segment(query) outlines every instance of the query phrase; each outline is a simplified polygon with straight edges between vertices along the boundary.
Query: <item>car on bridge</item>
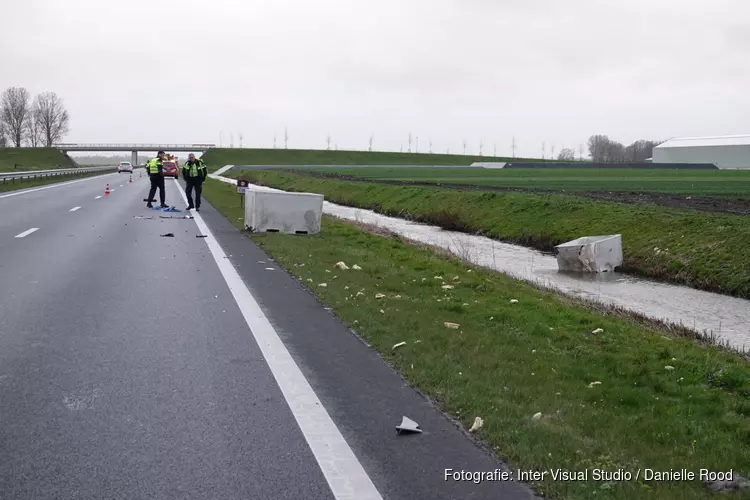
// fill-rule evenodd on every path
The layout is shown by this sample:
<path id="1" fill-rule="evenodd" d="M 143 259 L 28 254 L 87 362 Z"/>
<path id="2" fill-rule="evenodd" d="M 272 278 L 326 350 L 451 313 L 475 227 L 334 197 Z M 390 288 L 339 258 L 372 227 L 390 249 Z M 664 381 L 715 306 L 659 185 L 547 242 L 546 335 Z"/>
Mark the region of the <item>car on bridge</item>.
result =
<path id="1" fill-rule="evenodd" d="M 124 172 L 133 174 L 133 165 L 129 162 L 120 162 L 119 166 L 118 167 L 118 173 Z"/>

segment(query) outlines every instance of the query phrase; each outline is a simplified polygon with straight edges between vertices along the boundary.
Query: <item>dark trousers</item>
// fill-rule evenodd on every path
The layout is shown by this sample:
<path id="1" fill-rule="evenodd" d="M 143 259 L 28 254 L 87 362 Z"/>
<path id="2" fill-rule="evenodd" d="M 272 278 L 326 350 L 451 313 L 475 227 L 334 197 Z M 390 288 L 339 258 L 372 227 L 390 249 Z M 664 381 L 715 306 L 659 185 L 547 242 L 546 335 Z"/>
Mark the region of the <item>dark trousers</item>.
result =
<path id="1" fill-rule="evenodd" d="M 165 204 L 165 183 L 163 175 L 155 174 L 157 175 L 150 175 L 150 180 L 151 184 L 148 199 L 150 204 L 154 197 L 158 187 L 159 190 L 160 201 L 162 205 Z"/>
<path id="2" fill-rule="evenodd" d="M 186 187 L 185 191 L 188 202 L 188 206 L 192 208 L 200 208 L 201 201 L 202 185 L 202 179 L 194 179 L 187 177 L 185 179 L 186 183 Z M 195 205 L 193 200 L 192 193 L 193 189 L 195 189 Z"/>

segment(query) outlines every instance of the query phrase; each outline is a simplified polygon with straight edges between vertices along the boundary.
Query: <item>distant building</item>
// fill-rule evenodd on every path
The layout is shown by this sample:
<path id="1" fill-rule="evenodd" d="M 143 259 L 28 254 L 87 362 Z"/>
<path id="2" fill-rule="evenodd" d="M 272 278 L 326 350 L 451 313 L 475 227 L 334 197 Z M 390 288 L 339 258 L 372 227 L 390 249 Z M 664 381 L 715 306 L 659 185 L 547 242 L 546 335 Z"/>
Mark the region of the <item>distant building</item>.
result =
<path id="1" fill-rule="evenodd" d="M 722 169 L 750 169 L 750 134 L 746 135 L 741 135 L 706 137 L 673 138 L 653 148 L 653 163 L 711 163 Z"/>

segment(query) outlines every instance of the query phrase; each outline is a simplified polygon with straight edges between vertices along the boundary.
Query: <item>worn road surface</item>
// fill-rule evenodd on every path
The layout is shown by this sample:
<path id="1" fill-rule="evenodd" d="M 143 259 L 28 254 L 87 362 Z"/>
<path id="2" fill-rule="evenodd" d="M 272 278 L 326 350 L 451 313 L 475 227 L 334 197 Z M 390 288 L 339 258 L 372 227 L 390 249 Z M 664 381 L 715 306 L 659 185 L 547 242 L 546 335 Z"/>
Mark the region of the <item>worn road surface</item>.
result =
<path id="1" fill-rule="evenodd" d="M 416 392 L 335 317 L 206 202 L 195 219 L 180 219 L 185 213 L 165 213 L 144 207 L 149 182 L 137 170 L 132 185 L 126 175 L 111 174 L 0 197 L 0 499 L 15 499 L 476 499 L 532 499 L 529 488 L 515 481 L 446 481 L 446 469 L 486 473 L 502 467 Z M 404 414 L 421 424 L 424 434 L 397 435 L 395 428 Z M 167 204 L 186 207 L 178 182 L 167 180 Z M 115 191 L 104 196 L 107 181 Z"/>

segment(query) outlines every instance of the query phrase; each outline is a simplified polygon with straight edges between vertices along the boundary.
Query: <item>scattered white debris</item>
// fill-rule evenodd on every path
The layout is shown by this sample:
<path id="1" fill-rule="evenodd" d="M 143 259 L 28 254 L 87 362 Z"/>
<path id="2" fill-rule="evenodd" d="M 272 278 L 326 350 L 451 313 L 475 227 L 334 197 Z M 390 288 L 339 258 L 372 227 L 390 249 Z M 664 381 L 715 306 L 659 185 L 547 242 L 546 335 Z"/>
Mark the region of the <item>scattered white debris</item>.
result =
<path id="1" fill-rule="evenodd" d="M 406 342 L 401 342 L 396 344 L 391 348 L 394 350 L 398 348 L 399 347 L 403 346 L 407 344 Z"/>
<path id="2" fill-rule="evenodd" d="M 347 290 L 349 289 L 349 286 L 345 286 L 344 289 Z"/>
<path id="3" fill-rule="evenodd" d="M 385 311 L 381 309 L 380 312 L 381 314 L 385 314 Z"/>
<path id="4" fill-rule="evenodd" d="M 530 352 L 535 353 L 536 353 L 536 349 L 534 349 Z"/>
<path id="5" fill-rule="evenodd" d="M 258 264 L 266 264 L 266 262 L 261 260 L 262 261 L 257 261 Z"/>
<path id="6" fill-rule="evenodd" d="M 458 281 L 460 279 L 459 276 L 455 276 L 451 279 L 454 281 Z"/>
<path id="7" fill-rule="evenodd" d="M 461 326 L 459 324 L 450 322 L 445 322 L 444 325 L 445 327 L 453 329 L 457 329 Z"/>
<path id="8" fill-rule="evenodd" d="M 308 277 L 307 282 L 313 282 L 313 281 L 310 277 L 309 279 Z"/>
<path id="9" fill-rule="evenodd" d="M 676 358 L 673 358 L 670 360 L 674 362 L 678 360 Z"/>
<path id="10" fill-rule="evenodd" d="M 327 284 L 325 283 L 321 283 L 317 286 L 322 287 L 327 287 Z"/>
<path id="11" fill-rule="evenodd" d="M 401 297 L 401 295 L 397 295 L 393 298 L 398 299 L 402 298 Z"/>
<path id="12" fill-rule="evenodd" d="M 355 263 L 352 267 L 353 270 L 362 270 L 362 268 L 356 264 Z"/>
<path id="13" fill-rule="evenodd" d="M 441 276 L 434 276 L 434 279 L 437 280 L 443 280 L 443 277 Z"/>
<path id="14" fill-rule="evenodd" d="M 470 305 L 468 303 L 465 303 L 461 304 L 465 307 Z"/>
<path id="15" fill-rule="evenodd" d="M 325 269 L 326 273 L 330 273 L 331 271 L 327 269 L 326 270 Z"/>
<path id="16" fill-rule="evenodd" d="M 426 281 L 427 279 L 426 278 L 422 278 L 422 282 Z"/>
<path id="17" fill-rule="evenodd" d="M 350 268 L 342 261 L 335 263 L 335 267 L 336 267 L 342 270 L 347 270 Z"/>
<path id="18" fill-rule="evenodd" d="M 356 295 L 359 296 L 364 296 L 364 293 L 360 291 L 359 293 L 358 291 Z"/>
<path id="19" fill-rule="evenodd" d="M 675 369 L 673 366 L 668 365 L 664 367 L 665 370 L 670 371 L 671 371 Z"/>
<path id="20" fill-rule="evenodd" d="M 269 271 L 273 271 L 276 269 L 272 268 L 268 267 L 269 268 L 265 268 L 265 270 Z"/>
<path id="21" fill-rule="evenodd" d="M 445 290 L 455 289 L 454 288 L 454 286 L 450 285 L 443 285 L 441 288 Z"/>
<path id="22" fill-rule="evenodd" d="M 513 304 L 520 302 L 516 299 L 511 299 L 510 302 L 512 304 Z"/>
<path id="23" fill-rule="evenodd" d="M 605 331 L 601 328 L 597 328 L 590 333 L 595 334 L 599 334 L 604 332 Z"/>
<path id="24" fill-rule="evenodd" d="M 401 424 L 397 426 L 396 425 L 397 433 L 400 434 L 403 432 L 409 432 L 422 433 L 423 431 L 419 428 L 419 424 L 405 416 L 403 416 Z"/>
<path id="25" fill-rule="evenodd" d="M 540 412 L 538 412 L 532 416 L 532 420 L 540 420 L 542 416 L 542 413 Z"/>
<path id="26" fill-rule="evenodd" d="M 589 388 L 593 388 L 594 386 L 601 385 L 601 382 L 599 381 L 593 381 L 595 382 L 591 382 L 588 386 Z"/>
<path id="27" fill-rule="evenodd" d="M 474 422 L 472 426 L 469 431 L 471 433 L 475 432 L 483 427 L 484 423 L 482 418 L 478 417 L 476 417 Z"/>
<path id="28" fill-rule="evenodd" d="M 387 296 L 381 293 L 379 293 L 375 295 L 376 300 L 377 299 L 381 299 L 386 297 Z"/>
<path id="29" fill-rule="evenodd" d="M 678 382 L 680 382 L 684 381 L 684 377 L 680 377 L 682 378 L 678 379 Z"/>
<path id="30" fill-rule="evenodd" d="M 494 320 L 494 317 L 490 317 L 489 319 L 490 321 Z"/>

